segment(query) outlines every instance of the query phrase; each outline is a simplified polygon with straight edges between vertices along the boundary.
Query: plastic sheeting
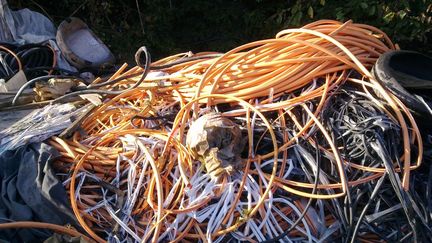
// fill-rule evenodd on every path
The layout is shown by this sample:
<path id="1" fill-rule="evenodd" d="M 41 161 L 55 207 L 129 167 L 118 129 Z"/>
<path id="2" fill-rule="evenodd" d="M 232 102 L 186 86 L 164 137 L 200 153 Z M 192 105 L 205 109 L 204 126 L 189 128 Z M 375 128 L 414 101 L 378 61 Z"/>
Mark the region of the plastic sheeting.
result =
<path id="1" fill-rule="evenodd" d="M 7 39 L 2 41 L 14 42 L 18 44 L 37 43 L 43 42 L 50 39 L 55 39 L 56 29 L 53 23 L 47 18 L 43 15 L 37 12 L 32 11 L 28 9 L 23 9 L 15 11 L 11 11 L 7 6 L 1 9 L 5 12 L 3 16 L 6 18 L 7 27 L 9 28 L 9 32 L 13 39 Z"/>
<path id="2" fill-rule="evenodd" d="M 0 222 L 27 221 L 38 221 L 62 225 L 71 224 L 75 225 L 73 214 L 70 209 L 68 198 L 65 190 L 62 184 L 55 175 L 50 162 L 60 154 L 49 145 L 41 143 L 36 143 L 25 146 L 23 146 L 16 150 L 6 152 L 0 155 Z M 4 230 L 0 231 L 0 240 L 13 240 L 13 242 L 34 242 L 34 241 L 48 238 L 52 233 L 46 230 L 24 229 L 17 230 Z"/>
<path id="3" fill-rule="evenodd" d="M 52 136 L 60 133 L 70 125 L 73 119 L 79 116 L 88 109 L 90 109 L 90 106 L 84 106 L 78 109 L 73 105 L 69 103 L 61 104 L 48 105 L 42 108 L 35 110 L 8 128 L 0 132 L 0 155 L 6 151 L 15 149 L 28 143 L 41 142 Z"/>

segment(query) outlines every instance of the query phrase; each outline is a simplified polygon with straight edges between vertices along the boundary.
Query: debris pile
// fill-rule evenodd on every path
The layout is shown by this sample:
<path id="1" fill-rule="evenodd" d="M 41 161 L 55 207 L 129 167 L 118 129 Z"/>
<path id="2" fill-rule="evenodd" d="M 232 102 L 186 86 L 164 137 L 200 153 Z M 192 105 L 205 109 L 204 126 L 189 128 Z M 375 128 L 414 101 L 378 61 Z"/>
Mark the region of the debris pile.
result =
<path id="1" fill-rule="evenodd" d="M 138 65 L 129 69 L 124 65 L 108 79 L 98 78 L 86 86 L 83 82 L 71 91 L 51 99 L 51 105 L 79 99 L 80 118 L 76 115 L 72 126 L 60 136 L 50 134 L 44 144 L 59 152 L 50 162 L 56 175 L 63 184 L 74 217 L 69 228 L 42 225 L 32 222 L 0 223 L 0 228 L 48 228 L 56 232 L 73 236 L 84 235 L 86 240 L 117 242 L 177 242 L 181 241 L 222 242 L 239 241 L 262 242 L 311 242 L 334 241 L 342 242 L 423 241 L 432 237 L 430 148 L 422 145 L 432 133 L 417 124 L 418 116 L 369 72 L 382 54 L 398 49 L 383 32 L 371 26 L 356 23 L 321 20 L 297 29 L 287 29 L 278 33 L 275 38 L 248 43 L 225 53 L 184 53 L 152 62 L 146 47 L 140 48 L 135 56 Z M 96 95 L 100 103 L 88 101 L 87 95 Z"/>

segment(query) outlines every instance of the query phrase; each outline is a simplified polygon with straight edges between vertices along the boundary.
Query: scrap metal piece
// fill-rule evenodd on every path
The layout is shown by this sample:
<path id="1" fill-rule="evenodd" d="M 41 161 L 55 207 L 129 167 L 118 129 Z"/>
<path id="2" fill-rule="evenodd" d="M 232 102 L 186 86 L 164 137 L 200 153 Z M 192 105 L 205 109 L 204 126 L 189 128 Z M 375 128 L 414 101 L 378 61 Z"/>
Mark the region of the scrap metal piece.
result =
<path id="1" fill-rule="evenodd" d="M 108 48 L 80 18 L 71 17 L 63 21 L 58 28 L 56 38 L 58 45 L 63 54 L 68 61 L 78 69 L 87 68 L 99 68 L 111 65 L 115 62 L 115 57 Z"/>
<path id="2" fill-rule="evenodd" d="M 54 99 L 64 95 L 68 92 L 70 92 L 71 88 L 78 86 L 79 80 L 75 79 L 69 79 L 71 78 L 63 79 L 52 78 L 45 82 L 36 82 L 34 90 L 37 95 L 36 97 L 36 101 L 42 101 Z"/>
<path id="3" fill-rule="evenodd" d="M 219 113 L 210 113 L 201 117 L 194 122 L 192 124 L 187 134 L 186 142 L 188 147 L 194 154 L 196 159 L 200 160 L 204 165 L 206 170 L 212 177 L 217 178 L 224 173 L 231 174 L 236 171 L 240 170 L 243 166 L 243 161 L 240 155 L 243 149 L 246 140 L 242 139 L 241 131 L 238 125 L 231 120 L 223 116 Z"/>

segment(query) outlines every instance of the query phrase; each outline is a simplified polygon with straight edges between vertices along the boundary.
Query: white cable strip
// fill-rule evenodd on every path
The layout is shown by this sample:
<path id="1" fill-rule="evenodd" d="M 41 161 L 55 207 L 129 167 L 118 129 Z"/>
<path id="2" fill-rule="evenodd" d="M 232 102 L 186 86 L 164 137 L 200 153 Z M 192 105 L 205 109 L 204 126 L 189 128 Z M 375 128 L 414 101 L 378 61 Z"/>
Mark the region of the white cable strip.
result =
<path id="1" fill-rule="evenodd" d="M 208 239 L 211 240 L 211 234 L 215 233 L 216 229 L 221 225 L 224 218 L 229 210 L 229 205 L 233 202 L 234 198 L 234 187 L 233 183 L 228 183 L 228 189 L 224 191 L 222 196 L 221 197 L 218 201 L 217 207 L 212 216 L 211 216 L 207 226 L 207 234 L 206 234 Z"/>
<path id="2" fill-rule="evenodd" d="M 106 201 L 101 201 L 99 202 L 93 206 L 84 210 L 84 212 L 88 213 L 92 213 L 91 212 L 103 207 L 105 202 Z M 110 199 L 107 200 L 110 201 L 108 200 L 113 199 L 113 197 L 112 195 Z"/>
<path id="3" fill-rule="evenodd" d="M 268 207 L 267 208 L 264 218 L 263 218 L 261 223 L 259 226 L 260 229 L 262 229 L 267 222 L 269 218 L 269 214 L 271 213 L 273 202 L 273 194 L 271 190 L 270 190 L 268 194 L 268 200 L 267 198 L 264 204 L 263 203 L 264 208 Z M 261 164 L 261 167 L 256 164 L 255 163 L 256 168 L 256 172 L 257 171 L 260 178 L 264 185 L 264 189 L 267 189 L 268 185 L 268 183 L 261 169 L 263 167 Z M 268 229 L 267 230 L 268 232 L 272 232 Z M 278 162 L 273 162 L 276 163 Z"/>
<path id="4" fill-rule="evenodd" d="M 131 223 L 133 228 L 136 235 L 138 235 L 138 231 L 137 228 L 138 228 L 134 219 L 133 216 L 129 215 L 127 219 L 123 220 L 124 221 Z M 127 240 L 126 238 L 125 240 Z"/>
<path id="5" fill-rule="evenodd" d="M 178 167 L 175 167 L 175 173 L 170 173 L 171 179 L 171 181 L 175 182 L 168 194 L 163 204 L 164 208 L 171 204 L 174 197 L 179 186 L 181 185 L 182 181 L 181 179 L 180 181 L 180 176 Z"/>
<path id="6" fill-rule="evenodd" d="M 194 178 L 192 178 L 190 182 L 192 187 L 188 190 L 185 190 L 186 194 L 189 198 L 189 207 L 201 202 L 203 200 L 209 197 L 213 197 L 214 195 L 214 191 L 216 184 L 211 178 L 209 174 L 203 173 L 202 176 L 197 178 L 195 182 Z M 198 192 L 203 186 L 204 188 L 201 193 L 198 194 Z"/>
<path id="7" fill-rule="evenodd" d="M 116 216 L 114 211 L 109 204 L 108 205 L 106 202 L 105 207 L 107 211 L 110 215 L 120 226 L 123 230 L 124 230 L 137 241 L 141 241 L 140 237 L 137 235 L 126 225 Z"/>
<path id="8" fill-rule="evenodd" d="M 207 219 L 209 218 L 212 213 L 216 210 L 217 210 L 217 204 L 210 204 L 212 205 L 208 205 L 204 208 L 198 211 L 191 213 L 195 219 L 196 219 L 198 223 L 202 223 Z"/>
<path id="9" fill-rule="evenodd" d="M 118 189 L 120 186 L 120 181 L 121 175 L 120 162 L 122 161 L 126 161 L 129 159 L 127 158 L 121 154 L 117 157 L 116 162 L 116 175 L 112 182 L 112 184 L 114 184 Z"/>
<path id="10" fill-rule="evenodd" d="M 244 207 L 246 206 L 247 208 L 246 213 L 250 211 L 252 207 L 256 205 L 260 199 L 261 195 L 260 194 L 259 186 L 254 179 L 249 173 L 246 178 L 246 182 L 244 186 L 244 188 L 248 194 L 246 202 L 240 201 L 238 202 L 236 206 L 236 210 L 240 213 L 241 217 L 245 217 Z M 251 229 L 251 225 L 246 222 L 244 225 L 244 232 L 239 232 L 240 229 L 237 229 L 235 232 L 239 233 L 239 235 L 244 235 L 244 236 L 248 235 L 253 234 L 253 229 Z M 253 220 L 252 218 L 248 221 Z"/>
<path id="11" fill-rule="evenodd" d="M 168 237 L 170 241 L 174 240 L 178 232 L 182 232 L 185 229 L 192 218 L 188 217 L 185 217 L 185 214 L 177 214 L 177 216 L 175 218 L 174 222 L 169 225 L 163 234 L 162 233 L 159 239 L 162 240 L 166 237 L 168 236 Z M 179 222 L 182 222 L 182 225 L 179 226 Z"/>
<path id="12" fill-rule="evenodd" d="M 143 183 L 144 177 L 145 172 L 146 172 L 149 162 L 147 159 L 143 159 L 141 160 L 142 166 L 141 171 L 137 184 L 129 201 L 129 196 L 128 199 L 128 206 L 124 209 L 127 209 L 123 212 L 127 215 L 130 215 L 134 207 Z M 144 146 L 143 144 L 140 144 L 140 142 L 138 139 L 134 141 L 137 143 L 137 147 Z M 134 180 L 131 182 L 133 183 L 136 181 Z M 138 165 L 138 164 L 139 163 L 135 164 Z M 128 183 L 129 185 L 129 180 Z"/>
<path id="13" fill-rule="evenodd" d="M 221 197 L 218 201 L 214 208 L 214 210 L 212 210 L 210 218 L 207 224 L 206 231 L 206 233 L 207 241 L 211 242 L 212 240 L 211 235 L 213 230 L 215 226 L 213 225 L 216 217 L 219 212 L 221 209 L 223 201 L 226 199 L 226 193 L 223 193 Z"/>
<path id="14" fill-rule="evenodd" d="M 81 176 L 80 180 L 75 190 L 76 191 L 75 200 L 79 201 L 81 203 L 80 193 L 79 193 L 87 175 L 85 174 L 87 173 L 83 173 Z"/>
<path id="15" fill-rule="evenodd" d="M 261 241 L 265 241 L 266 238 L 265 237 L 262 233 L 260 229 L 258 227 L 253 219 L 251 219 L 246 222 L 250 227 L 252 232 L 252 234 L 251 238 L 254 238 L 261 242 Z"/>
<path id="16" fill-rule="evenodd" d="M 69 177 L 61 184 L 66 187 L 68 185 L 69 185 L 70 182 L 72 177 Z M 76 178 L 78 178 L 82 176 L 82 174 L 86 173 L 84 172 L 78 172 Z M 69 175 L 68 173 L 67 175 Z"/>
<path id="17" fill-rule="evenodd" d="M 431 115 L 432 115 L 432 110 L 430 106 L 425 102 L 424 98 L 418 95 L 415 95 L 416 98 L 421 101 L 422 104 L 424 105 Z"/>

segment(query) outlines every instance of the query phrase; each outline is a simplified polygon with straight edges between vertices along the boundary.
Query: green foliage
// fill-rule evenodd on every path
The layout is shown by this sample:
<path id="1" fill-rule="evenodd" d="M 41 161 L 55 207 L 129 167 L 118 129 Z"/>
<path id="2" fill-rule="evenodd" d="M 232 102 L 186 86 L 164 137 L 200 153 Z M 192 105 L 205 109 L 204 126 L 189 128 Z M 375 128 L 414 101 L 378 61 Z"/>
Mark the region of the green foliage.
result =
<path id="1" fill-rule="evenodd" d="M 432 4 L 430 0 L 416 0 L 384 1 L 373 0 L 329 1 L 316 0 L 308 1 L 297 0 L 293 6 L 286 7 L 291 9 L 291 16 L 287 16 L 284 26 L 300 26 L 313 20 L 324 19 L 335 19 L 341 21 L 346 21 L 352 18 L 353 22 L 370 24 L 383 30 L 392 38 L 394 42 L 399 43 L 402 48 L 430 52 L 431 48 L 429 46 L 432 35 Z M 298 14 L 299 11 L 303 13 L 310 13 L 307 15 L 302 15 Z M 287 12 L 284 8 L 281 12 Z"/>
<path id="2" fill-rule="evenodd" d="M 133 53 L 140 45 L 147 45 L 155 59 L 180 52 L 191 51 L 226 51 L 234 47 L 250 41 L 272 37 L 280 30 L 290 27 L 298 27 L 318 19 L 333 19 L 344 21 L 351 19 L 355 22 L 373 25 L 383 30 L 397 43 L 404 49 L 410 49 L 431 53 L 430 45 L 432 36 L 432 5 L 431 0 L 388 0 L 384 1 L 372 0 L 352 0 L 348 1 L 326 0 L 216 0 L 208 1 L 186 0 L 153 0 L 139 1 L 139 11 L 135 0 L 115 1 L 93 0 L 60 0 L 56 1 L 38 0 L 16 0 L 8 2 L 12 8 L 27 8 L 47 14 L 58 24 L 64 19 L 72 15 L 83 19 L 96 33 L 102 39 L 107 43 L 120 60 L 127 60 L 132 61 Z M 143 23 L 141 27 L 140 17 Z"/>

